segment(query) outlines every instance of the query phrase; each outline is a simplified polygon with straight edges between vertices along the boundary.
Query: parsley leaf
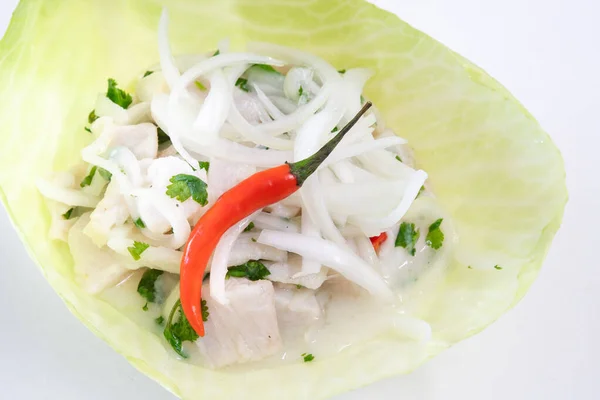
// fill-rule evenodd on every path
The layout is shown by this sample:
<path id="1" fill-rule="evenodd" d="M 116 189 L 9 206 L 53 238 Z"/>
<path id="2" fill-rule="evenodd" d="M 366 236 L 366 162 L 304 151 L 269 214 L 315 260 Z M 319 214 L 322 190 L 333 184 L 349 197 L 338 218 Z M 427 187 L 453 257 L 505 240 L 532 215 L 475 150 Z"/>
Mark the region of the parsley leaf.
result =
<path id="1" fill-rule="evenodd" d="M 159 127 L 157 127 L 158 143 L 159 145 L 169 141 L 171 140 L 169 136 Z"/>
<path id="2" fill-rule="evenodd" d="M 275 73 L 280 74 L 275 68 L 271 66 L 266 64 L 254 64 L 254 67 L 256 67 L 268 72 L 271 72 Z"/>
<path id="3" fill-rule="evenodd" d="M 147 71 L 143 74 L 143 78 L 144 78 L 154 73 L 154 71 Z"/>
<path id="4" fill-rule="evenodd" d="M 144 222 L 141 218 L 139 218 L 134 221 L 133 221 L 135 226 L 141 229 L 145 228 L 146 226 Z"/>
<path id="5" fill-rule="evenodd" d="M 166 194 L 171 198 L 175 198 L 181 202 L 187 200 L 190 196 L 198 203 L 204 207 L 208 202 L 207 199 L 207 184 L 199 178 L 192 175 L 183 174 L 179 174 L 174 176 L 170 179 L 171 185 L 167 186 Z"/>
<path id="6" fill-rule="evenodd" d="M 99 167 L 98 167 L 97 171 L 100 175 L 103 178 L 107 181 L 111 181 L 112 175 L 113 174 L 103 168 Z"/>
<path id="7" fill-rule="evenodd" d="M 195 81 L 195 84 L 198 89 L 202 91 L 206 91 L 208 89 L 199 81 Z"/>
<path id="8" fill-rule="evenodd" d="M 164 324 L 164 318 L 162 315 L 155 319 L 155 321 L 156 323 L 161 326 Z"/>
<path id="9" fill-rule="evenodd" d="M 251 260 L 246 263 L 241 265 L 235 266 L 229 268 L 227 273 L 227 277 L 247 278 L 252 281 L 256 281 L 264 278 L 269 275 L 270 275 L 270 271 L 266 268 L 264 264 L 259 261 L 255 260 Z"/>
<path id="10" fill-rule="evenodd" d="M 209 171 L 210 163 L 211 162 L 205 161 L 200 161 L 198 162 L 199 166 L 199 169 L 203 169 L 207 171 L 207 172 Z"/>
<path id="11" fill-rule="evenodd" d="M 402 247 L 406 249 L 408 253 L 414 256 L 416 252 L 415 245 L 420 236 L 419 230 L 415 229 L 415 224 L 403 222 L 400 227 L 398 235 L 395 242 L 395 247 Z"/>
<path id="12" fill-rule="evenodd" d="M 498 266 L 500 265 L 496 265 L 493 267 L 497 270 L 502 270 L 502 267 Z"/>
<path id="13" fill-rule="evenodd" d="M 426 244 L 434 249 L 439 249 L 443 245 L 444 235 L 440 228 L 443 218 L 440 218 L 433 223 L 429 227 L 428 233 L 426 237 Z"/>
<path id="14" fill-rule="evenodd" d="M 247 79 L 243 78 L 238 78 L 235 84 L 235 86 L 237 86 L 242 90 L 246 92 L 249 92 L 249 88 Z"/>
<path id="15" fill-rule="evenodd" d="M 213 57 L 218 55 L 220 54 L 220 50 L 218 49 L 213 53 L 212 57 L 213 55 Z"/>
<path id="16" fill-rule="evenodd" d="M 149 302 L 157 302 L 157 298 L 160 298 L 160 293 L 157 292 L 156 285 L 158 278 L 163 274 L 162 270 L 153 269 L 149 269 L 145 271 L 139 283 L 137 288 L 137 292 L 145 299 Z"/>
<path id="17" fill-rule="evenodd" d="M 127 93 L 121 89 L 117 88 L 117 83 L 114 79 L 110 78 L 108 80 L 108 87 L 106 97 L 116 104 L 120 106 L 126 110 L 132 102 L 132 98 L 130 94 Z"/>
<path id="18" fill-rule="evenodd" d="M 301 355 L 303 358 L 304 362 L 310 362 L 314 360 L 314 356 L 311 354 L 304 353 Z"/>
<path id="19" fill-rule="evenodd" d="M 183 351 L 182 345 L 184 341 L 188 341 L 193 342 L 198 339 L 199 336 L 191 326 L 182 310 L 181 304 L 181 300 L 178 300 L 173 307 L 168 318 L 163 334 L 166 339 L 172 347 L 181 357 L 186 358 L 188 357 Z M 206 306 L 206 301 L 203 299 L 201 304 L 203 313 L 203 320 L 207 321 L 204 317 L 205 307 L 206 309 L 206 318 L 208 318 L 208 310 Z M 178 310 L 179 316 L 177 322 L 173 323 L 173 317 Z"/>
<path id="20" fill-rule="evenodd" d="M 142 253 L 149 248 L 149 244 L 141 242 L 135 241 L 134 242 L 133 246 L 131 246 L 127 248 L 134 260 L 140 260 L 141 256 Z"/>
<path id="21" fill-rule="evenodd" d="M 90 170 L 87 176 L 81 181 L 80 186 L 82 188 L 91 185 L 93 178 L 97 170 L 97 166 L 93 166 Z"/>
<path id="22" fill-rule="evenodd" d="M 96 115 L 95 110 L 93 110 L 89 113 L 88 118 L 88 123 L 92 124 L 92 123 L 96 121 L 99 117 Z"/>
<path id="23" fill-rule="evenodd" d="M 252 230 L 255 226 L 256 225 L 252 222 L 250 222 L 250 224 L 245 228 L 243 232 L 247 232 Z"/>
<path id="24" fill-rule="evenodd" d="M 63 214 L 62 215 L 63 218 L 67 220 L 71 219 L 71 216 L 74 210 L 74 208 L 71 208 L 68 210 Z"/>

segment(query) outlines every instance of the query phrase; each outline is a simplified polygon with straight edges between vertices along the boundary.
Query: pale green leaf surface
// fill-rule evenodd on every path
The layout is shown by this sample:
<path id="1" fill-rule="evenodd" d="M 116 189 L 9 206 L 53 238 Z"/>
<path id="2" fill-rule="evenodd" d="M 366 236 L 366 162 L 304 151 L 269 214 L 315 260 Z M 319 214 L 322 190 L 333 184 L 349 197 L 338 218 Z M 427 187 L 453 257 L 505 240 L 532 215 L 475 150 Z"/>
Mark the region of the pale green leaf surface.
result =
<path id="1" fill-rule="evenodd" d="M 303 0 L 170 0 L 171 38 L 175 54 L 213 51 L 219 40 L 227 36 L 238 49 L 248 40 L 269 41 L 307 50 L 325 57 L 338 68 L 369 67 L 376 71 L 365 92 L 382 113 L 388 125 L 413 145 L 419 165 L 429 173 L 432 187 L 459 234 L 455 262 L 449 266 L 448 275 L 425 300 L 417 313 L 433 325 L 433 341 L 422 346 L 389 333 L 348 349 L 334 357 L 317 358 L 312 362 L 241 373 L 207 370 L 176 359 L 158 334 L 146 330 L 105 302 L 81 290 L 73 280 L 73 263 L 66 245 L 48 239 L 50 218 L 44 202 L 34 186 L 35 179 L 48 170 L 62 170 L 80 161 L 79 151 L 91 138 L 83 129 L 97 94 L 105 90 L 106 78 L 112 77 L 130 91 L 135 79 L 157 61 L 157 24 L 162 5 L 157 1 L 22 0 L 0 45 L 0 86 L 5 94 L 0 101 L 0 184 L 2 199 L 27 248 L 51 284 L 76 316 L 142 371 L 185 399 L 213 398 L 321 399 L 399 373 L 406 373 L 450 345 L 481 330 L 518 301 L 535 279 L 551 240 L 559 226 L 567 196 L 563 163 L 558 151 L 530 114 L 498 83 L 475 65 L 386 12 L 360 0 L 307 1 Z M 467 268 L 467 262 L 502 264 L 503 270 Z"/>

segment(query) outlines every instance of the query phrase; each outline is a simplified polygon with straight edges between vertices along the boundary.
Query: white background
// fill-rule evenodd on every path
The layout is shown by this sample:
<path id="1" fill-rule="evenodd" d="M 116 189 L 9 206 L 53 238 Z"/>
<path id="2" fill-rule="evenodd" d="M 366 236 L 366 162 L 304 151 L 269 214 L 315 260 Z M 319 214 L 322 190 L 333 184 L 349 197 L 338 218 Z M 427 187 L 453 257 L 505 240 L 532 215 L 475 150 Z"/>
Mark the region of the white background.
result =
<path id="1" fill-rule="evenodd" d="M 338 400 L 379 399 L 445 399 L 475 400 L 600 399 L 600 308 L 600 266 L 595 252 L 600 236 L 600 214 L 598 207 L 600 180 L 596 161 L 600 158 L 599 94 L 600 90 L 600 5 L 595 0 L 380 0 L 375 3 L 396 13 L 404 19 L 480 65 L 512 91 L 539 120 L 562 151 L 566 164 L 570 197 L 563 224 L 539 278 L 523 301 L 484 332 L 455 346 L 410 375 L 387 380 L 343 396 Z M 86 400 L 115 399 L 174 400 L 173 396 L 138 372 L 70 314 L 26 254 L 4 213 L 0 211 L 0 305 L 0 398 Z M 0 0 L 0 32 L 4 31 L 17 0 Z"/>

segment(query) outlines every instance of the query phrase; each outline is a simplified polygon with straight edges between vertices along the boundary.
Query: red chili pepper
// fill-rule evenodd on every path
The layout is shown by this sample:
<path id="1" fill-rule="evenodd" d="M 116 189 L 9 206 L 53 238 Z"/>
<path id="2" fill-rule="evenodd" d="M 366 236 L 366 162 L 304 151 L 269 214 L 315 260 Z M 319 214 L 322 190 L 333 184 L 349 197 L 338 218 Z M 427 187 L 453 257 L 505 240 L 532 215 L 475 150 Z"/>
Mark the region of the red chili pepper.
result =
<path id="1" fill-rule="evenodd" d="M 388 236 L 386 232 L 384 232 L 377 236 L 371 237 L 370 236 L 370 240 L 376 252 L 379 252 L 380 246 L 387 240 Z"/>
<path id="2" fill-rule="evenodd" d="M 182 307 L 186 317 L 199 336 L 204 336 L 204 329 L 201 305 L 201 293 L 203 277 L 209 259 L 223 234 L 232 226 L 252 213 L 287 197 L 299 189 L 304 182 L 319 166 L 328 156 L 351 128 L 370 107 L 371 103 L 367 102 L 355 117 L 333 138 L 314 154 L 306 159 L 293 163 L 289 163 L 256 173 L 221 195 L 211 208 L 203 215 L 194 227 L 186 244 L 180 268 L 180 294 Z"/>

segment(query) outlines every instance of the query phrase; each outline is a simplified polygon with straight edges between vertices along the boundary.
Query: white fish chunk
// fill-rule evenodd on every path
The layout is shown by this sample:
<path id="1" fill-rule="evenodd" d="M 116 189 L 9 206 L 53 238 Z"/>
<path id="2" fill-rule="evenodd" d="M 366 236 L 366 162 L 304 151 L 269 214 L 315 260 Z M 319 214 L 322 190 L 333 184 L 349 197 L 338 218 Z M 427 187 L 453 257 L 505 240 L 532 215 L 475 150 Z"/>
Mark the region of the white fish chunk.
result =
<path id="1" fill-rule="evenodd" d="M 267 277 L 270 281 L 296 285 L 300 285 L 309 289 L 318 289 L 324 283 L 327 278 L 328 268 L 321 268 L 320 273 L 300 275 L 302 268 L 302 257 L 292 253 L 287 256 L 287 261 L 277 262 L 272 263 L 264 262 L 265 265 L 271 273 Z"/>
<path id="2" fill-rule="evenodd" d="M 274 300 L 274 289 L 272 283 L 266 280 L 261 280 L 253 282 L 246 279 L 233 278 L 226 281 L 225 290 L 230 303 L 226 305 L 222 305 L 212 299 L 209 294 L 203 296 L 206 300 L 210 315 L 205 323 L 205 336 L 195 342 L 208 363 L 215 368 L 262 359 L 275 353 L 282 349 L 282 341 L 280 336 Z M 205 285 L 204 290 L 209 291 L 209 286 Z"/>
<path id="3" fill-rule="evenodd" d="M 83 214 L 70 230 L 68 236 L 68 242 L 71 254 L 74 260 L 74 267 L 77 283 L 86 291 L 93 294 L 97 293 L 108 287 L 116 284 L 125 278 L 131 271 L 130 269 L 138 268 L 133 258 L 119 255 L 107 247 L 98 247 L 87 235 L 83 233 L 83 229 L 89 222 L 89 214 Z"/>
<path id="4" fill-rule="evenodd" d="M 279 286 L 275 288 L 275 305 L 277 312 L 278 323 L 282 331 L 286 330 L 308 328 L 319 322 L 323 315 L 323 310 L 316 297 L 315 291 L 307 289 L 296 289 L 294 286 Z"/>

